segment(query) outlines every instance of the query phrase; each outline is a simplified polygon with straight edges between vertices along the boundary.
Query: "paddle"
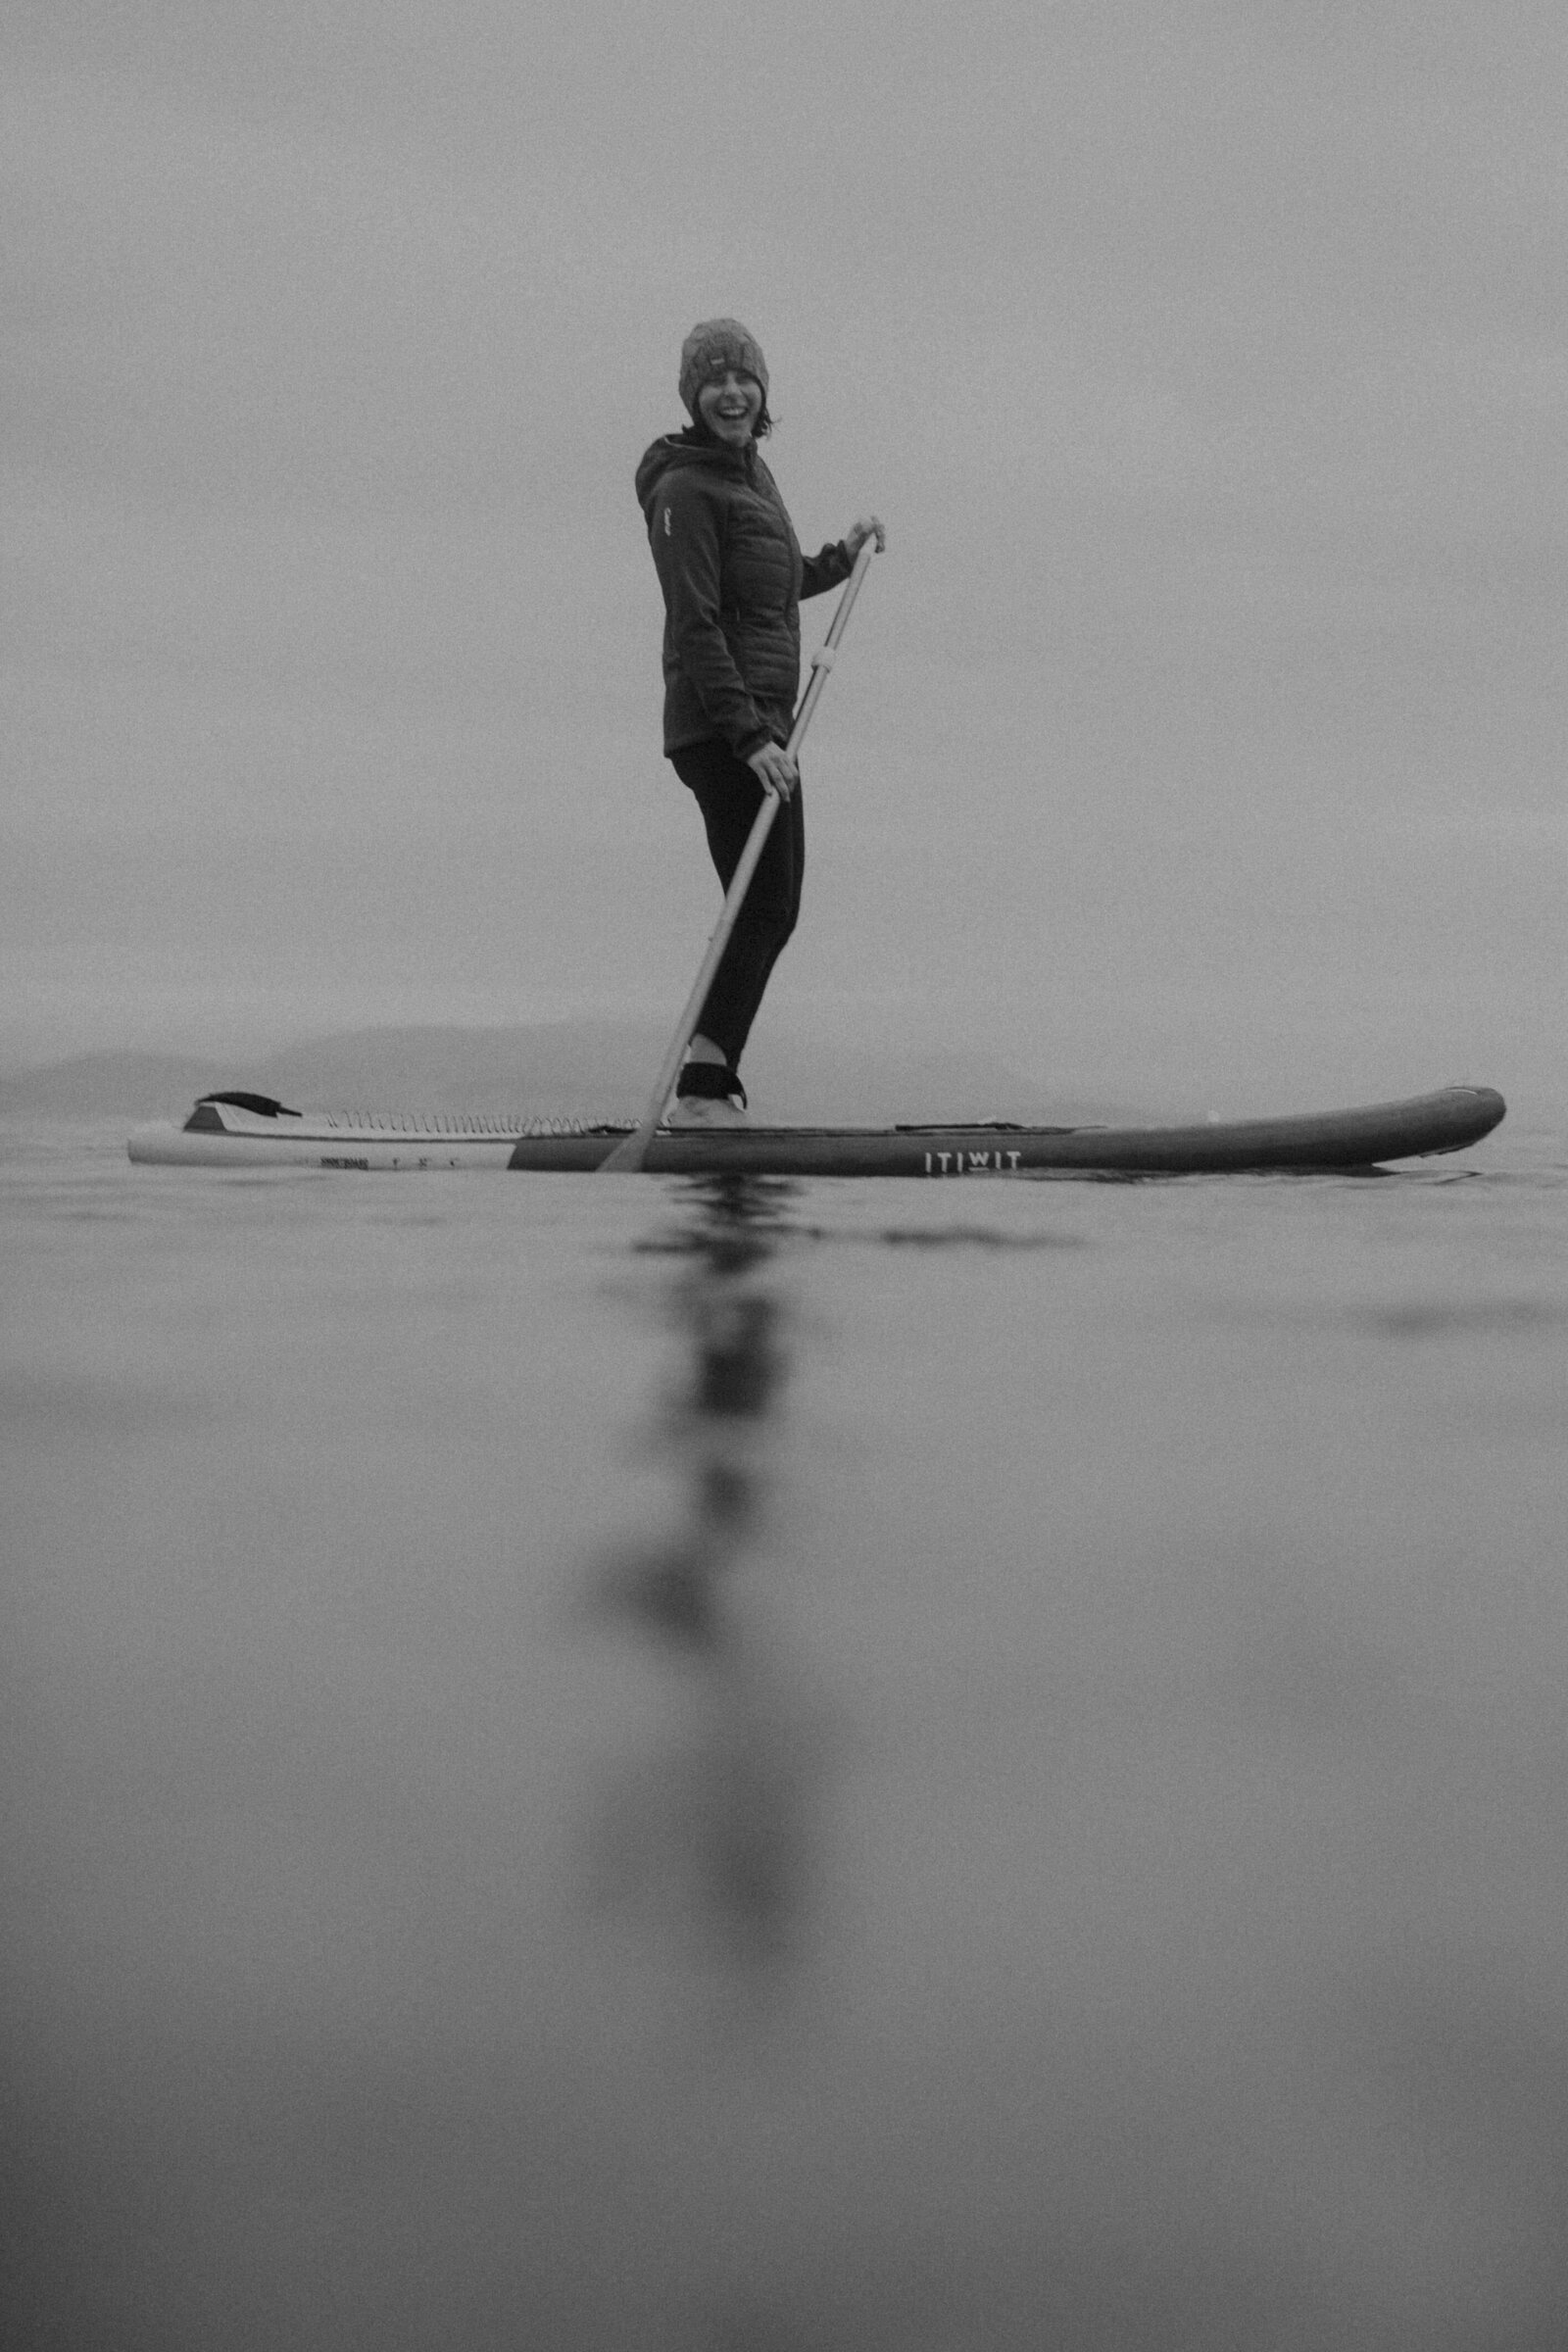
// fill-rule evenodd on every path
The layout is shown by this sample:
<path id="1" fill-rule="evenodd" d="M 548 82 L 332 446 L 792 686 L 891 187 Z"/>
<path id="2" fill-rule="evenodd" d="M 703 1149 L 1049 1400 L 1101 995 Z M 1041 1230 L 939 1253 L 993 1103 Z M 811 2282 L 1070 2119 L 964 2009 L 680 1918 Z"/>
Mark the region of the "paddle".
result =
<path id="1" fill-rule="evenodd" d="M 634 1172 L 640 1170 L 650 1142 L 662 1119 L 707 996 L 742 906 L 779 806 L 779 794 L 765 786 L 763 800 L 736 868 L 697 976 L 639 1126 L 609 1152 L 597 1172 Z M 875 547 L 874 534 L 862 542 L 822 646 L 810 656 L 811 676 L 794 721 L 787 748 L 792 759 L 797 756 Z"/>

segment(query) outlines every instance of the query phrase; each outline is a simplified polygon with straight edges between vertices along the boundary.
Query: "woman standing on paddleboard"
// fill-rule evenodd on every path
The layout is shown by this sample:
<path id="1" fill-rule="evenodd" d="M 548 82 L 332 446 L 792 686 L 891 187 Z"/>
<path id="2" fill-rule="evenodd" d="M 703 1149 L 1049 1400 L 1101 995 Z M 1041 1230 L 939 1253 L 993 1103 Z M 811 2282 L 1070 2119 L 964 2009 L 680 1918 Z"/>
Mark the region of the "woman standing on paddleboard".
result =
<path id="1" fill-rule="evenodd" d="M 772 968 L 798 919 L 804 864 L 804 818 L 798 773 L 786 750 L 800 679 L 799 601 L 845 581 L 864 541 L 885 545 L 882 522 L 869 514 L 813 557 L 803 557 L 784 503 L 757 445 L 772 428 L 767 407 L 768 373 L 760 345 L 739 321 L 721 318 L 695 326 L 682 348 L 678 392 L 693 423 L 653 443 L 637 467 L 636 484 L 665 603 L 663 749 L 699 804 L 713 863 L 726 891 L 767 789 L 784 801 L 699 1018 L 668 1115 L 671 1125 L 744 1124 L 746 1097 L 737 1070 Z"/>

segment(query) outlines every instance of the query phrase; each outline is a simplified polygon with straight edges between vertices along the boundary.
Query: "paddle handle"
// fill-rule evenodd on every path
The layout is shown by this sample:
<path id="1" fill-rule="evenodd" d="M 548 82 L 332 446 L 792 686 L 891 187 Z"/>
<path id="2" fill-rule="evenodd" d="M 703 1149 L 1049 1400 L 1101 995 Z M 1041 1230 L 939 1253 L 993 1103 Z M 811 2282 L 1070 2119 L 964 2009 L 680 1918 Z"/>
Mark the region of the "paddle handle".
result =
<path id="1" fill-rule="evenodd" d="M 764 787 L 763 800 L 736 867 L 697 975 L 641 1121 L 606 1157 L 598 1172 L 634 1172 L 641 1168 L 647 1147 L 661 1121 L 714 975 L 722 957 L 779 807 L 781 798 L 772 787 Z M 862 542 L 821 648 L 811 655 L 811 676 L 798 710 L 786 748 L 792 760 L 798 755 L 875 548 L 874 535 Z"/>
<path id="2" fill-rule="evenodd" d="M 828 671 L 832 668 L 837 649 L 875 550 L 874 535 L 862 542 L 823 643 L 810 657 L 811 675 L 795 719 L 787 748 L 792 759 L 796 756 L 817 703 Z"/>

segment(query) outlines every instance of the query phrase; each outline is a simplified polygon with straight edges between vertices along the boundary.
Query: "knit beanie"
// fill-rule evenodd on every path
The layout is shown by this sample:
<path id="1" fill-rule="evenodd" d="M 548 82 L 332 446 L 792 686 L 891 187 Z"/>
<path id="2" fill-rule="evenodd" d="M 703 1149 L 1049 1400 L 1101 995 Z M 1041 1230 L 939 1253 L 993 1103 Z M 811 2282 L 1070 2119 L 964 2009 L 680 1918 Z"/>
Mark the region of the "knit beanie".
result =
<path id="1" fill-rule="evenodd" d="M 704 385 L 714 375 L 729 369 L 755 377 L 765 397 L 768 387 L 768 373 L 760 347 L 743 324 L 734 318 L 720 318 L 697 324 L 683 342 L 678 386 L 680 398 L 695 421 L 698 417 L 698 397 Z"/>

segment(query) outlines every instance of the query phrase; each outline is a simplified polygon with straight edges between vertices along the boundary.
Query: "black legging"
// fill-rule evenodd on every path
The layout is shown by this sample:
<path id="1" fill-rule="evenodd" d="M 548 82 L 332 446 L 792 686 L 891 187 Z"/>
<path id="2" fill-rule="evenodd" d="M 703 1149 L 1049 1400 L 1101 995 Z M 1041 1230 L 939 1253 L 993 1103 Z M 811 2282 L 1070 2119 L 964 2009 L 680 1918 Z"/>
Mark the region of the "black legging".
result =
<path id="1" fill-rule="evenodd" d="M 803 800 L 798 780 L 793 794 L 775 815 L 762 854 L 698 1021 L 697 1029 L 723 1050 L 730 1069 L 737 1068 L 774 963 L 795 927 L 800 907 L 805 853 Z M 713 863 L 726 892 L 762 801 L 763 789 L 754 770 L 721 742 L 713 739 L 679 749 L 670 756 L 677 773 L 698 800 Z"/>

